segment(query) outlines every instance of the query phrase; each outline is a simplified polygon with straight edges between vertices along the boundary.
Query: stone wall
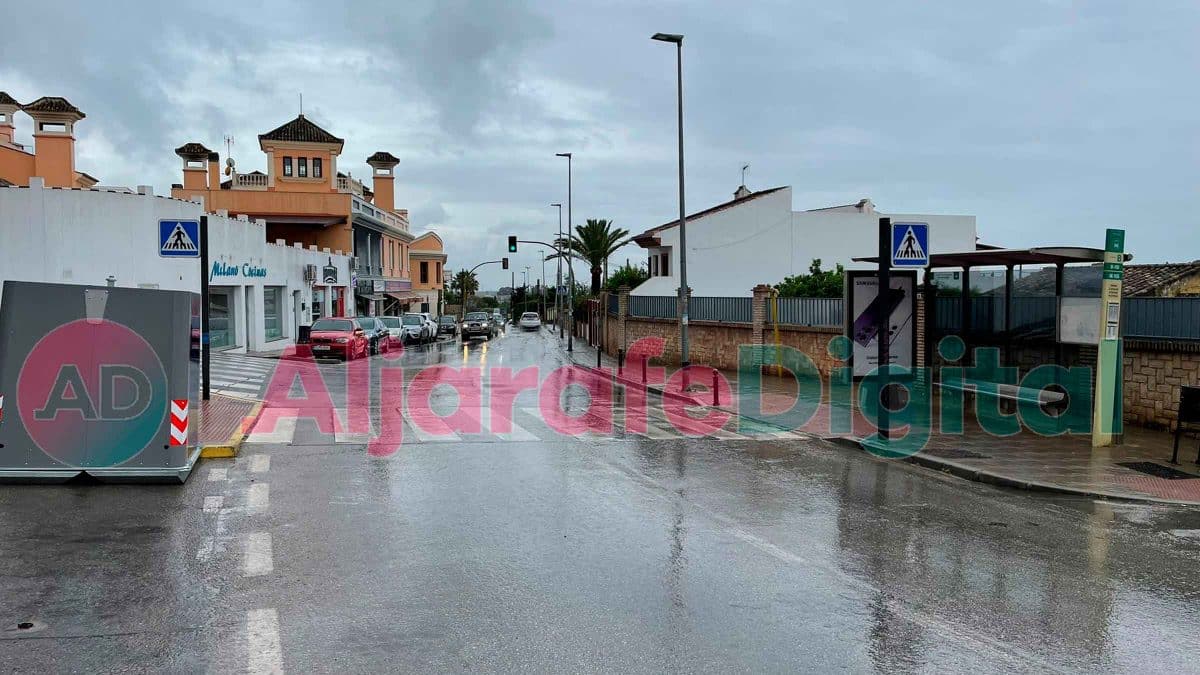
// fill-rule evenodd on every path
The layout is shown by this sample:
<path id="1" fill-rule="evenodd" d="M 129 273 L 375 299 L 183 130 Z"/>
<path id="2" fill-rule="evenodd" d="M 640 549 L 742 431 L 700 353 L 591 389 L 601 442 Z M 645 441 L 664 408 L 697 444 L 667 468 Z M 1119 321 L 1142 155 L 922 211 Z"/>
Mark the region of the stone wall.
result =
<path id="1" fill-rule="evenodd" d="M 1182 342 L 1126 340 L 1124 358 L 1124 386 L 1123 390 L 1125 417 L 1128 422 L 1150 427 L 1173 430 L 1176 423 L 1181 385 L 1200 385 L 1200 344 Z"/>

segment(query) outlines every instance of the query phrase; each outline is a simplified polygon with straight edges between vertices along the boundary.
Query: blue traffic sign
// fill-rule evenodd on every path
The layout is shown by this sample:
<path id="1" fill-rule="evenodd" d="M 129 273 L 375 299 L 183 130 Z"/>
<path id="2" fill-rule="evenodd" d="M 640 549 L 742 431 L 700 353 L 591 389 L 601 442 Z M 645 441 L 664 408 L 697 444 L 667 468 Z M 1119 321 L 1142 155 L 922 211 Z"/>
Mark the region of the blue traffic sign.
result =
<path id="1" fill-rule="evenodd" d="M 897 222 L 892 224 L 891 243 L 892 267 L 923 268 L 929 265 L 929 224 L 920 222 Z"/>
<path id="2" fill-rule="evenodd" d="M 199 238 L 199 221 L 193 220 L 160 220 L 159 225 L 160 256 L 167 257 L 183 257 L 196 258 L 200 257 Z"/>

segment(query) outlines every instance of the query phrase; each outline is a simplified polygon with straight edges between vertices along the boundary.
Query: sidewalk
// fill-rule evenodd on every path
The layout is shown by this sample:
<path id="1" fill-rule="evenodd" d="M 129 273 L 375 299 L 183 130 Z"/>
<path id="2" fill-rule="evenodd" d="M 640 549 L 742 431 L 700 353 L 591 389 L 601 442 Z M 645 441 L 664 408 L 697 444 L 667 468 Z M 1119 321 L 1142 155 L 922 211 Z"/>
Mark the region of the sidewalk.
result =
<path id="1" fill-rule="evenodd" d="M 1092 449 L 1090 435 L 1041 436 L 1026 429 L 1011 437 L 998 437 L 984 432 L 972 416 L 964 422 L 964 434 L 933 434 L 923 450 L 905 460 L 972 480 L 1016 488 L 1122 500 L 1200 505 L 1200 466 L 1195 463 L 1198 439 L 1186 436 L 1180 444 L 1179 465 L 1171 465 L 1173 434 L 1128 425 L 1122 445 Z M 722 371 L 733 392 L 733 401 L 721 400 L 719 408 L 768 424 L 770 415 L 787 410 L 795 402 L 795 380 L 764 375 L 762 379 L 763 390 L 758 406 L 737 398 L 737 372 Z M 861 449 L 861 440 L 875 433 L 875 427 L 856 409 L 852 412 L 852 433 L 830 432 L 830 404 L 825 399 L 811 419 L 798 430 L 824 440 Z M 579 366 L 596 367 L 596 350 L 577 339 L 573 359 Z M 630 384 L 640 384 L 639 365 L 627 364 L 623 379 Z M 691 393 L 698 405 L 712 405 L 711 394 L 707 390 Z M 602 354 L 600 363 L 605 369 L 616 369 L 616 359 Z M 761 408 L 763 415 L 749 414 L 754 408 Z M 661 384 L 648 388 L 661 394 Z M 668 376 L 679 368 L 667 368 Z"/>
<path id="2" fill-rule="evenodd" d="M 201 447 L 201 458 L 220 458 L 236 456 L 241 443 L 261 411 L 262 402 L 218 394 L 212 394 L 211 400 L 199 402 L 199 419 L 198 440 Z"/>

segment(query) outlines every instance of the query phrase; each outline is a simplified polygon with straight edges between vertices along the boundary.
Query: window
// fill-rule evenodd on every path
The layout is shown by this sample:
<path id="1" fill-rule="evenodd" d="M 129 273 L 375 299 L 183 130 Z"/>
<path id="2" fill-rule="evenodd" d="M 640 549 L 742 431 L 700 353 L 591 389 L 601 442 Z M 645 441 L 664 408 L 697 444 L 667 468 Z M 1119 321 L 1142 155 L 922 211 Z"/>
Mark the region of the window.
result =
<path id="1" fill-rule="evenodd" d="M 649 266 L 650 276 L 658 276 L 658 257 L 656 254 L 652 254 L 649 260 Z"/>
<path id="2" fill-rule="evenodd" d="M 264 288 L 264 321 L 265 339 L 269 341 L 283 338 L 283 287 L 273 286 Z"/>
<path id="3" fill-rule="evenodd" d="M 670 276 L 671 274 L 669 260 L 669 254 L 666 252 L 662 252 L 660 256 L 661 257 L 660 268 L 660 272 L 662 276 Z"/>
<path id="4" fill-rule="evenodd" d="M 209 331 L 211 348 L 218 349 L 235 346 L 236 334 L 234 320 L 235 314 L 232 310 L 232 299 L 230 289 L 217 289 L 210 289 L 209 308 L 210 316 Z"/>
<path id="5" fill-rule="evenodd" d="M 315 178 L 321 178 L 323 170 L 322 163 L 322 158 L 314 157 L 312 160 L 312 176 Z"/>
<path id="6" fill-rule="evenodd" d="M 435 264 L 435 284 L 440 284 L 443 282 L 442 263 L 437 261 Z"/>
<path id="7" fill-rule="evenodd" d="M 283 159 L 283 175 L 286 177 L 291 177 L 293 174 L 293 158 L 289 156 L 285 156 Z"/>
<path id="8" fill-rule="evenodd" d="M 298 157 L 298 176 L 304 178 L 302 177 L 307 177 L 308 171 L 308 159 L 305 157 Z"/>
<path id="9" fill-rule="evenodd" d="M 425 284 L 429 284 L 429 273 L 428 262 L 422 261 L 420 264 L 420 283 Z"/>

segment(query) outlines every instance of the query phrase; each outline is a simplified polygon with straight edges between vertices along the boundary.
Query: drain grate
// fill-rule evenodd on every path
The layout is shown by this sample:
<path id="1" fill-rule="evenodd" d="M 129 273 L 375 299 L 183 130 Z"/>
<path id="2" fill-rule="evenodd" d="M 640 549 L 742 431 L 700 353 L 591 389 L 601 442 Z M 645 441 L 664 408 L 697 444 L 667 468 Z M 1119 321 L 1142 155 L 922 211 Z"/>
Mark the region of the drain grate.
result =
<path id="1" fill-rule="evenodd" d="M 925 454 L 948 459 L 989 459 L 990 456 L 977 453 L 959 448 L 935 448 L 924 451 Z"/>
<path id="2" fill-rule="evenodd" d="M 1118 465 L 1129 469 L 1167 480 L 1200 479 L 1200 476 L 1181 471 L 1152 462 L 1144 461 L 1140 462 L 1128 462 L 1118 463 Z"/>

